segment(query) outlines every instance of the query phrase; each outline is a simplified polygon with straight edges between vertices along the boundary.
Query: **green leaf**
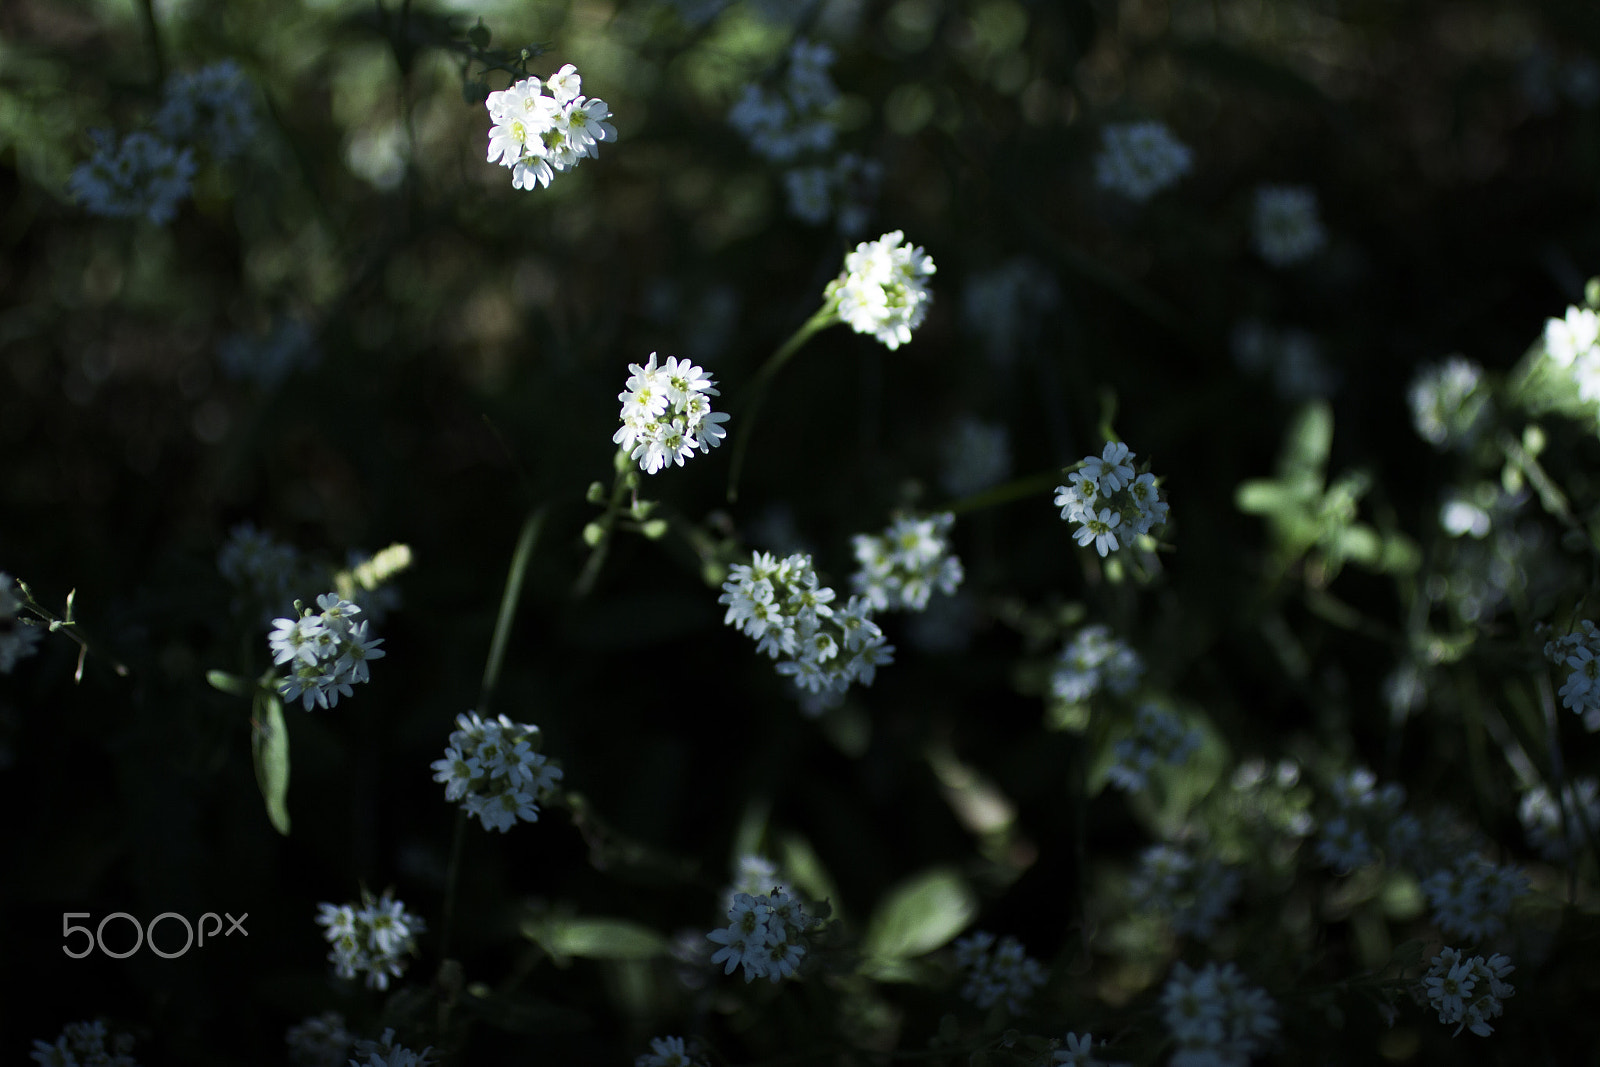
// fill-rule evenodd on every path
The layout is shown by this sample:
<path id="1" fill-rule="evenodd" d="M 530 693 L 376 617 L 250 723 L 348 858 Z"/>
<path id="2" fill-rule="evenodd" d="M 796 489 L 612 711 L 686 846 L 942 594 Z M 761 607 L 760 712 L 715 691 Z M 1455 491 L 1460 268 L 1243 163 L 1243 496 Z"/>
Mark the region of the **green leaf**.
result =
<path id="1" fill-rule="evenodd" d="M 281 701 L 277 695 L 257 693 L 252 739 L 253 758 L 256 776 L 266 805 L 268 818 L 279 833 L 286 836 L 290 833 L 290 821 L 286 805 L 290 766 L 288 737 Z"/>
<path id="2" fill-rule="evenodd" d="M 862 948 L 863 955 L 869 959 L 897 960 L 920 956 L 944 945 L 968 925 L 976 914 L 978 902 L 975 894 L 957 872 L 949 868 L 933 868 L 912 877 L 890 890 L 876 908 L 868 925 Z"/>
<path id="3" fill-rule="evenodd" d="M 581 918 L 553 916 L 545 919 L 524 922 L 523 934 L 538 943 L 558 962 L 574 957 L 617 960 L 648 960 L 663 954 L 667 946 L 666 939 L 649 927 L 628 920 L 609 918 Z"/>
<path id="4" fill-rule="evenodd" d="M 251 680 L 219 670 L 211 670 L 206 672 L 206 680 L 212 687 L 226 694 L 243 698 L 252 697 L 256 691 L 256 686 Z"/>
<path id="5" fill-rule="evenodd" d="M 1306 404 L 1298 414 L 1289 434 L 1288 446 L 1283 462 L 1284 474 L 1314 475 L 1320 485 L 1322 473 L 1330 453 L 1333 433 L 1333 419 L 1331 408 L 1326 402 L 1318 401 Z"/>

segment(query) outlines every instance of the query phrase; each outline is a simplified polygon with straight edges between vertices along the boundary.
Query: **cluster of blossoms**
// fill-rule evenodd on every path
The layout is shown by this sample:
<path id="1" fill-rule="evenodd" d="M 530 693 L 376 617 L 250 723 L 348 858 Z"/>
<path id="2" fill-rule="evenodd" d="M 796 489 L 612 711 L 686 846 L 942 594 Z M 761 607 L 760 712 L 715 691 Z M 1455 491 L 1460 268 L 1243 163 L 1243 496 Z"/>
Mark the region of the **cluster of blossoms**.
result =
<path id="1" fill-rule="evenodd" d="M 1178 1047 L 1171 1061 L 1172 1067 L 1245 1067 L 1266 1041 L 1275 1036 L 1279 1028 L 1275 1004 L 1264 991 L 1247 983 L 1244 976 L 1231 962 L 1220 967 L 1209 961 L 1198 973 L 1179 961 L 1160 995 L 1166 1024 Z"/>
<path id="2" fill-rule="evenodd" d="M 489 134 L 487 162 L 499 162 L 513 171 L 513 188 L 531 190 L 537 186 L 548 186 L 555 173 L 576 167 L 586 157 L 598 158 L 598 143 L 617 140 L 616 130 L 606 119 L 612 116 L 605 101 L 581 96 L 581 79 L 573 64 L 567 64 L 546 80 L 535 78 L 522 79 L 507 89 L 489 93 L 485 102 L 492 124 Z"/>
<path id="3" fill-rule="evenodd" d="M 1168 845 L 1154 845 L 1141 853 L 1139 869 L 1130 881 L 1129 893 L 1136 910 L 1161 914 L 1177 933 L 1204 939 L 1212 935 L 1216 922 L 1225 915 L 1237 897 L 1240 889 L 1240 875 L 1213 858 L 1199 859 L 1183 849 Z"/>
<path id="4" fill-rule="evenodd" d="M 965 575 L 961 562 L 951 549 L 949 533 L 954 521 L 953 513 L 946 512 L 924 518 L 902 517 L 895 519 L 881 535 L 857 534 L 851 541 L 859 567 L 852 577 L 852 586 L 875 611 L 922 611 L 935 590 L 947 595 L 953 595 Z"/>
<path id="5" fill-rule="evenodd" d="M 321 903 L 316 923 L 326 927 L 324 937 L 333 946 L 328 958 L 340 978 L 351 979 L 364 972 L 368 988 L 387 990 L 391 977 L 401 977 L 407 964 L 403 957 L 417 953 L 416 936 L 426 928 L 420 916 L 407 912 L 402 902 L 392 900 L 389 889 L 378 899 L 363 887 L 361 905 Z"/>
<path id="6" fill-rule="evenodd" d="M 197 148 L 222 161 L 240 154 L 254 134 L 256 125 L 250 82 L 231 59 L 192 73 L 174 73 L 165 84 L 163 101 L 153 120 L 159 134 L 134 130 L 119 139 L 108 130 L 90 131 L 95 150 L 89 160 L 75 168 L 68 182 L 70 192 L 91 213 L 110 218 L 145 217 L 159 226 L 170 222 L 189 193 L 197 165 Z"/>
<path id="7" fill-rule="evenodd" d="M 831 587 L 821 586 L 809 555 L 797 553 L 780 560 L 770 554 L 756 551 L 750 563 L 733 566 L 718 602 L 728 606 L 724 621 L 758 641 L 758 651 L 780 661 L 776 671 L 791 678 L 800 689 L 832 699 L 840 697 L 854 680 L 870 686 L 878 666 L 892 662 L 893 648 L 872 618 L 872 606 L 862 597 L 853 595 L 843 609 L 831 606 L 837 595 Z"/>
<path id="8" fill-rule="evenodd" d="M 1162 498 L 1154 476 L 1149 473 L 1136 473 L 1131 461 L 1136 456 L 1121 442 L 1107 442 L 1100 457 L 1090 456 L 1080 461 L 1068 476 L 1069 484 L 1056 487 L 1055 505 L 1061 508 L 1061 519 L 1080 525 L 1074 535 L 1079 545 L 1086 546 L 1093 542 L 1102 557 L 1166 522 L 1169 506 Z"/>
<path id="9" fill-rule="evenodd" d="M 1600 782 L 1591 777 L 1568 782 L 1561 794 L 1563 803 L 1558 807 L 1550 790 L 1540 784 L 1524 794 L 1519 805 L 1519 818 L 1529 841 L 1542 857 L 1553 863 L 1566 864 L 1585 850 L 1592 835 L 1600 835 Z"/>
<path id="10" fill-rule="evenodd" d="M 1087 1032 L 1081 1035 L 1074 1033 L 1067 1034 L 1063 1047 L 1055 1050 L 1052 1054 L 1051 1063 L 1057 1067 L 1130 1067 L 1126 1064 L 1109 1064 L 1097 1058 L 1093 1053 L 1094 1040 L 1092 1034 Z"/>
<path id="11" fill-rule="evenodd" d="M 1138 202 L 1147 201 L 1157 193 L 1175 184 L 1192 170 L 1192 151 L 1176 138 L 1163 122 L 1147 121 L 1107 126 L 1102 132 L 1102 147 L 1095 159 L 1095 181 L 1099 187 L 1119 193 Z"/>
<path id="12" fill-rule="evenodd" d="M 1027 956 L 1023 945 L 1010 935 L 997 942 L 993 934 L 979 930 L 969 937 L 958 940 L 954 946 L 956 965 L 968 973 L 960 995 L 980 1008 L 986 1009 L 1003 1002 L 1012 1014 L 1021 1014 L 1023 1002 L 1045 983 L 1048 974 L 1037 960 Z"/>
<path id="13" fill-rule="evenodd" d="M 1591 620 L 1585 619 L 1579 622 L 1580 629 L 1547 642 L 1543 653 L 1551 662 L 1570 668 L 1570 673 L 1559 691 L 1563 705 L 1583 717 L 1586 728 L 1591 731 L 1600 731 L 1600 631 Z"/>
<path id="14" fill-rule="evenodd" d="M 782 88 L 774 91 L 749 83 L 727 117 L 757 155 L 775 164 L 790 164 L 807 152 L 827 152 L 833 147 L 837 129 L 824 113 L 840 96 L 829 71 L 836 58 L 827 44 L 814 44 L 802 39 L 791 45 Z"/>
<path id="15" fill-rule="evenodd" d="M 983 348 L 989 359 L 998 364 L 1009 364 L 1020 349 L 1037 335 L 1044 315 L 1059 304 L 1060 290 L 1053 274 L 1028 257 L 1016 257 L 993 269 L 970 276 L 963 294 L 962 318 L 967 330 Z"/>
<path id="16" fill-rule="evenodd" d="M 1252 234 L 1256 249 L 1263 259 L 1274 267 L 1284 267 L 1303 261 L 1317 252 L 1326 243 L 1326 233 L 1319 217 L 1317 197 L 1313 189 L 1302 186 L 1262 186 L 1255 191 L 1252 221 Z"/>
<path id="17" fill-rule="evenodd" d="M 1276 328 L 1258 319 L 1249 318 L 1238 322 L 1231 335 L 1231 348 L 1236 364 L 1242 369 L 1253 374 L 1270 374 L 1275 391 L 1287 401 L 1329 397 L 1338 389 L 1339 375 L 1323 356 L 1320 344 L 1312 334 L 1293 328 Z"/>
<path id="18" fill-rule="evenodd" d="M 1594 308 L 1569 306 L 1563 318 L 1548 318 L 1543 335 L 1543 350 L 1546 358 L 1570 380 L 1580 401 L 1590 404 L 1600 399 L 1600 315 Z"/>
<path id="19" fill-rule="evenodd" d="M 1503 979 L 1515 969 L 1505 955 L 1495 954 L 1486 959 L 1482 955 L 1464 958 L 1459 950 L 1446 946 L 1431 962 L 1430 970 L 1423 978 L 1419 992 L 1437 1012 L 1441 1024 L 1457 1023 L 1456 1034 L 1465 1028 L 1480 1036 L 1487 1036 L 1493 1031 L 1488 1021 L 1503 1014 L 1503 1001 L 1514 994 L 1514 988 Z"/>
<path id="20" fill-rule="evenodd" d="M 256 133 L 257 124 L 251 83 L 240 67 L 233 60 L 225 60 L 193 72 L 173 73 L 166 82 L 162 105 L 152 120 L 155 127 L 171 144 L 203 146 L 215 160 L 224 161 L 242 154 Z"/>
<path id="21" fill-rule="evenodd" d="M 686 1050 L 684 1038 L 673 1036 L 653 1038 L 650 1042 L 651 1053 L 636 1056 L 635 1067 L 704 1067 L 702 1062 L 691 1057 Z"/>
<path id="22" fill-rule="evenodd" d="M 1497 935 L 1505 930 L 1507 918 L 1516 899 L 1529 892 L 1529 879 L 1521 869 L 1512 865 L 1496 865 L 1478 854 L 1460 856 L 1449 868 L 1439 869 L 1422 879 L 1420 886 L 1433 909 L 1432 920 L 1443 932 L 1477 942 Z"/>
<path id="23" fill-rule="evenodd" d="M 1005 424 L 988 422 L 969 415 L 962 415 L 957 418 L 943 443 L 942 456 L 941 485 L 951 497 L 962 497 L 978 493 L 1002 482 L 1009 476 L 1012 468 L 1009 433 Z"/>
<path id="24" fill-rule="evenodd" d="M 301 587 L 309 576 L 299 550 L 246 522 L 233 527 L 218 556 L 218 568 L 223 577 L 240 591 L 242 596 L 235 606 L 241 609 L 247 602 L 252 606 L 270 611 L 267 620 L 292 607 L 294 589 Z"/>
<path id="25" fill-rule="evenodd" d="M 395 1032 L 392 1028 L 386 1028 L 378 1040 L 367 1039 L 355 1042 L 353 1051 L 357 1056 L 350 1061 L 350 1067 L 426 1067 L 433 1062 L 431 1058 L 431 1045 L 419 1053 L 394 1042 Z"/>
<path id="26" fill-rule="evenodd" d="M 341 1013 L 330 1011 L 291 1026 L 285 1034 L 291 1061 L 298 1067 L 347 1067 L 348 1054 L 356 1037 L 345 1026 L 345 1018 Z"/>
<path id="27" fill-rule="evenodd" d="M 724 964 L 724 975 L 742 967 L 746 983 L 765 976 L 775 983 L 794 974 L 809 948 L 806 933 L 823 923 L 807 913 L 802 902 L 780 887 L 773 887 L 769 894 L 737 893 L 727 911 L 728 925 L 705 936 L 721 947 L 711 956 L 710 965 Z"/>
<path id="28" fill-rule="evenodd" d="M 100 129 L 89 131 L 95 149 L 88 161 L 79 165 L 69 178 L 69 190 L 90 213 L 110 218 L 146 217 L 155 225 L 164 225 L 174 219 L 179 204 L 188 196 L 197 166 L 193 149 L 177 147 L 145 131 L 134 131 L 117 140 L 110 131 Z"/>
<path id="29" fill-rule="evenodd" d="M 902 230 L 885 234 L 875 241 L 861 243 L 845 257 L 843 272 L 824 288 L 825 308 L 859 334 L 870 334 L 892 351 L 911 339 L 912 331 L 924 320 L 932 297 L 926 280 L 937 271 L 932 259 L 920 248 L 905 242 Z"/>
<path id="30" fill-rule="evenodd" d="M 24 605 L 15 594 L 15 580 L 4 572 L 0 572 L 0 673 L 10 673 L 18 660 L 34 654 L 42 631 L 18 615 Z"/>
<path id="31" fill-rule="evenodd" d="M 1391 830 L 1398 825 L 1405 799 L 1403 787 L 1392 783 L 1378 787 L 1376 776 L 1364 768 L 1359 768 L 1334 781 L 1331 792 L 1337 811 L 1321 825 L 1316 851 L 1319 860 L 1341 872 L 1348 872 L 1378 861 L 1379 856 L 1374 834 Z"/>
<path id="32" fill-rule="evenodd" d="M 1146 788 L 1150 774 L 1159 764 L 1179 768 L 1200 748 L 1201 736 L 1198 730 L 1185 724 L 1178 715 L 1151 704 L 1137 708 L 1132 736 L 1117 740 L 1113 747 L 1113 761 L 1107 772 L 1108 779 L 1117 786 L 1129 792 L 1139 792 Z"/>
<path id="33" fill-rule="evenodd" d="M 296 602 L 297 618 L 277 618 L 267 640 L 276 665 L 291 665 L 291 673 L 278 681 L 278 691 L 286 700 L 301 699 L 307 712 L 314 704 L 327 710 L 337 704 L 340 696 L 352 696 L 352 686 L 369 680 L 368 661 L 387 654 L 377 647 L 383 639 L 367 637 L 368 621 L 355 622 L 362 608 L 332 592 L 317 598 L 318 614 Z"/>
<path id="34" fill-rule="evenodd" d="M 461 801 L 469 817 L 478 817 L 485 828 L 506 832 L 520 820 L 537 822 L 539 810 L 537 801 L 548 799 L 565 773 L 534 748 L 539 742 L 540 730 L 532 724 L 515 723 L 502 714 L 496 721 L 485 721 L 472 711 L 457 716 L 458 729 L 452 732 L 443 758 L 432 763 L 435 781 L 446 784 L 446 801 Z"/>
<path id="35" fill-rule="evenodd" d="M 139 1067 L 130 1053 L 134 1040 L 130 1034 L 118 1033 L 109 1037 L 109 1049 L 106 1022 L 98 1020 L 67 1023 L 54 1043 L 35 1040 L 30 1058 L 43 1067 Z"/>
<path id="36" fill-rule="evenodd" d="M 235 333 L 225 338 L 218 346 L 218 359 L 224 374 L 232 380 L 252 381 L 265 388 L 274 388 L 282 383 L 293 370 L 312 367 L 320 359 L 314 333 L 304 321 L 279 315 L 264 334 Z"/>
<path id="37" fill-rule="evenodd" d="M 708 397 L 720 395 L 711 377 L 690 361 L 668 357 L 662 366 L 656 367 L 656 353 L 652 353 L 645 365 L 631 364 L 625 391 L 619 394 L 621 426 L 613 438 L 647 474 L 655 474 L 670 461 L 680 465 L 697 451 L 707 453 L 727 435 L 722 425 L 728 414 L 712 412 Z"/>
<path id="38" fill-rule="evenodd" d="M 1103 690 L 1123 697 L 1134 690 L 1144 670 L 1144 664 L 1138 654 L 1120 639 L 1112 637 L 1109 627 L 1103 624 L 1091 624 L 1080 629 L 1061 651 L 1050 679 L 1052 697 L 1068 704 L 1081 704 Z"/>
<path id="39" fill-rule="evenodd" d="M 1480 438 L 1491 418 L 1490 393 L 1483 380 L 1482 367 L 1456 355 L 1437 365 L 1424 367 L 1407 391 L 1415 432 L 1439 451 L 1470 448 Z"/>

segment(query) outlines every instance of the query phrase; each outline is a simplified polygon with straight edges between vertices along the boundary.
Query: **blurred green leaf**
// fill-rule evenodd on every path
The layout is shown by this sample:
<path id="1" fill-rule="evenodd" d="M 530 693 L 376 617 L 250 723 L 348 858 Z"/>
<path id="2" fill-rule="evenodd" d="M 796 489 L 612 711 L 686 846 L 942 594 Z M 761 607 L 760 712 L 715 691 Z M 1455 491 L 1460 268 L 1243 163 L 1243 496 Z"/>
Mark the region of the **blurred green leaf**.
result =
<path id="1" fill-rule="evenodd" d="M 226 694 L 243 698 L 250 698 L 256 690 L 255 684 L 248 679 L 219 670 L 211 670 L 206 672 L 206 681 L 215 689 Z"/>
<path id="2" fill-rule="evenodd" d="M 252 749 L 256 777 L 264 799 L 269 819 L 279 833 L 286 836 L 290 833 L 290 821 L 286 805 L 286 798 L 290 771 L 288 738 L 281 700 L 275 694 L 258 695 L 252 738 Z"/>
<path id="3" fill-rule="evenodd" d="M 618 960 L 644 960 L 653 958 L 665 952 L 668 943 L 664 937 L 649 927 L 625 919 L 549 916 L 524 921 L 521 928 L 524 935 L 539 944 L 560 965 L 573 957 Z"/>
<path id="4" fill-rule="evenodd" d="M 879 903 L 869 922 L 862 946 L 863 955 L 869 960 L 897 960 L 920 956 L 944 945 L 964 929 L 977 913 L 977 896 L 954 869 L 940 867 L 925 871 L 893 887 Z"/>

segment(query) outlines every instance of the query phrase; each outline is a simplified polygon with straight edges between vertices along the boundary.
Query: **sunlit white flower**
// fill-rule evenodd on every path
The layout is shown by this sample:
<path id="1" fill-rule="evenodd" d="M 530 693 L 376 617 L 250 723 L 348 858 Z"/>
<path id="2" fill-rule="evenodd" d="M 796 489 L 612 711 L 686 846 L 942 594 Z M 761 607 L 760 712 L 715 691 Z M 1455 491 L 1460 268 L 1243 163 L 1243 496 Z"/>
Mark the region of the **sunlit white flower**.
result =
<path id="1" fill-rule="evenodd" d="M 572 64 L 565 65 L 545 82 L 537 78 L 522 79 L 505 90 L 488 93 L 485 103 L 491 118 L 487 162 L 497 162 L 513 170 L 513 188 L 528 190 L 549 185 L 556 173 L 575 167 L 585 157 L 598 158 L 598 143 L 616 140 L 616 130 L 608 120 L 612 114 L 604 101 L 581 96 L 581 79 Z"/>
<path id="2" fill-rule="evenodd" d="M 645 472 L 653 475 L 669 463 L 680 465 L 697 451 L 707 453 L 727 436 L 723 424 L 729 416 L 712 411 L 708 397 L 720 395 L 710 376 L 689 361 L 670 357 L 659 368 L 656 364 L 657 354 L 652 352 L 646 365 L 631 364 L 625 391 L 619 394 L 621 425 L 612 440 L 626 450 Z"/>
<path id="3" fill-rule="evenodd" d="M 844 271 L 825 288 L 824 299 L 839 318 L 858 333 L 871 334 L 892 351 L 911 339 L 912 332 L 925 318 L 931 298 L 926 280 L 937 271 L 932 259 L 920 248 L 904 242 L 903 231 L 893 231 L 872 242 L 863 242 L 845 257 Z"/>

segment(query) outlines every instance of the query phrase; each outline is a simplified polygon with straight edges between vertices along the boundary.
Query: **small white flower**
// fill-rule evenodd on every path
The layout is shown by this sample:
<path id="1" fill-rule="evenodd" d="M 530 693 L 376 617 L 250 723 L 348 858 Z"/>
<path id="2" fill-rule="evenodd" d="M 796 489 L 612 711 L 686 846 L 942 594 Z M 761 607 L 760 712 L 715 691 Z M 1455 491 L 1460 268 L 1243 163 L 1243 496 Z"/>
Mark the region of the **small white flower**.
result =
<path id="1" fill-rule="evenodd" d="M 1253 218 L 1253 236 L 1258 253 L 1272 266 L 1283 267 L 1305 260 L 1318 251 L 1326 243 L 1326 234 L 1319 217 L 1315 190 L 1304 186 L 1264 186 L 1256 189 Z"/>
<path id="2" fill-rule="evenodd" d="M 1192 169 L 1192 152 L 1176 138 L 1164 123 L 1152 121 L 1107 126 L 1102 132 L 1102 147 L 1095 160 L 1095 181 L 1100 187 L 1118 192 L 1137 202 L 1147 201 L 1158 192 L 1175 184 Z"/>
<path id="3" fill-rule="evenodd" d="M 903 231 L 893 231 L 872 242 L 863 242 L 845 257 L 844 271 L 825 288 L 824 299 L 841 320 L 858 333 L 871 334 L 892 351 L 911 339 L 912 331 L 924 321 L 932 297 L 926 282 L 937 270 L 931 258 L 922 249 L 905 243 Z"/>

